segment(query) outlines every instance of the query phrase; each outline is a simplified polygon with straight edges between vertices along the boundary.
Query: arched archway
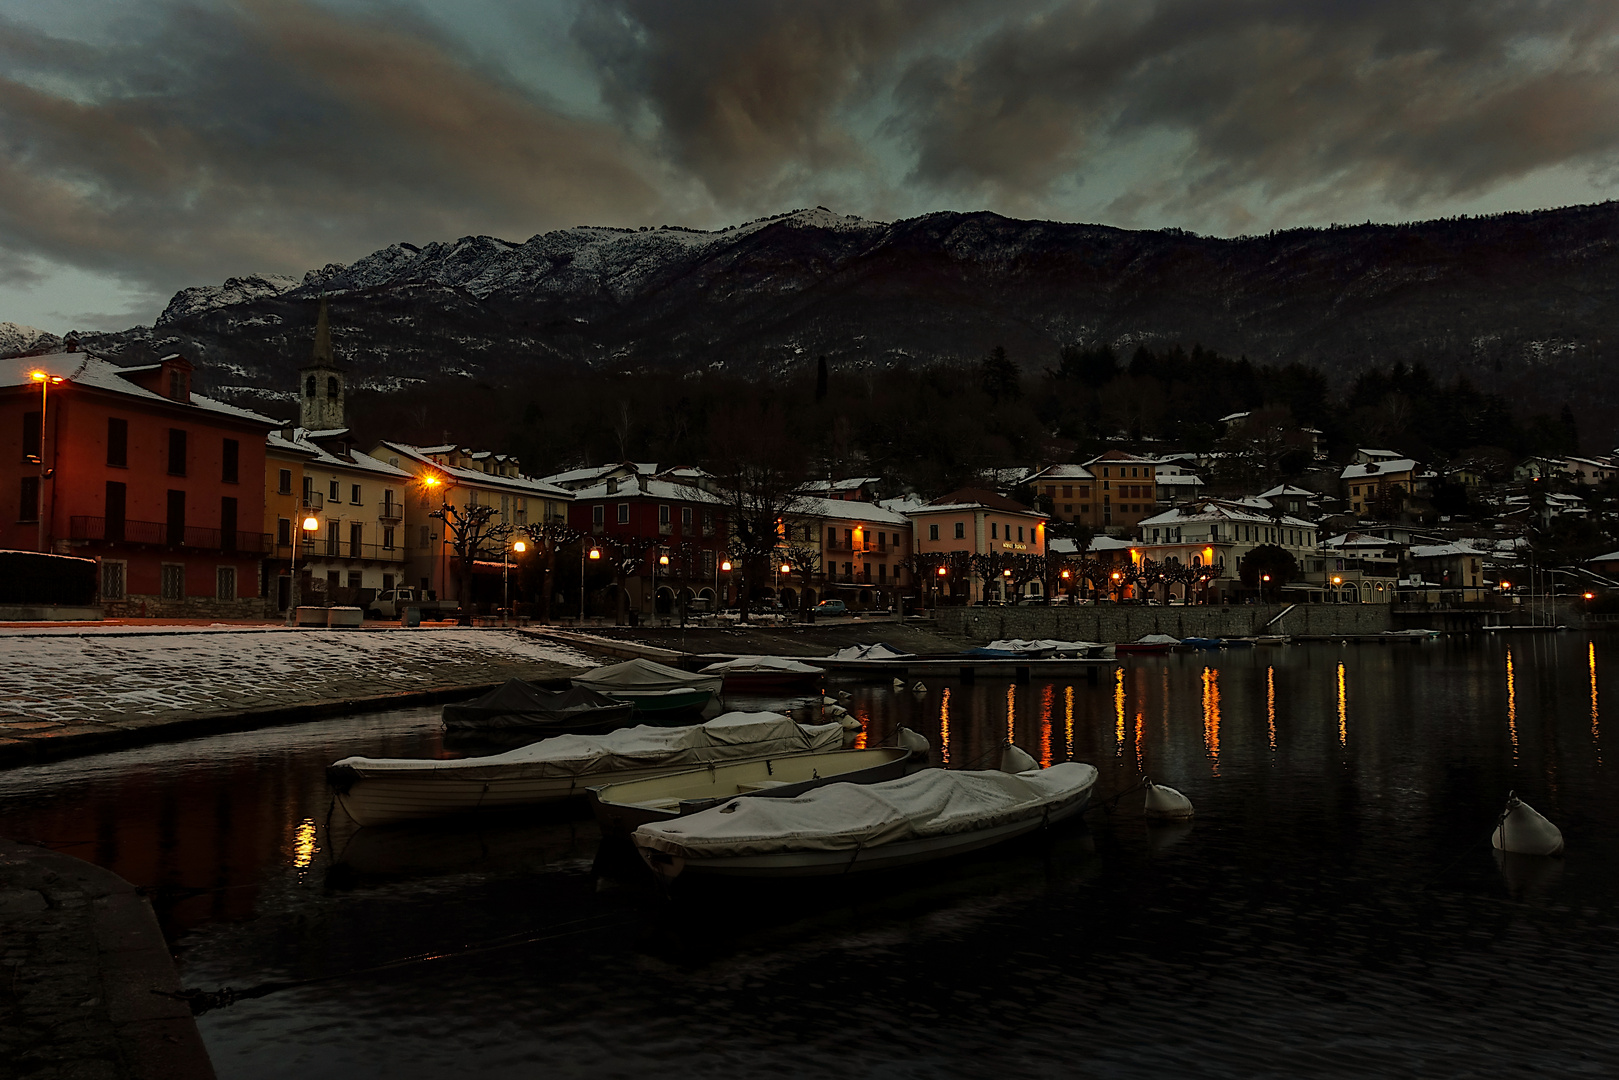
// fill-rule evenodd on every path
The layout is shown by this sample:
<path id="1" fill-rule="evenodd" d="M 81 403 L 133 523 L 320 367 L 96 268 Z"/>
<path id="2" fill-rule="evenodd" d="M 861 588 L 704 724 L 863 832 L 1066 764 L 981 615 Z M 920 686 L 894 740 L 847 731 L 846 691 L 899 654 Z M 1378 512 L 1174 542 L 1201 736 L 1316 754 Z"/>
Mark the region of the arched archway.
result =
<path id="1" fill-rule="evenodd" d="M 804 600 L 805 605 L 812 608 L 820 602 L 816 590 L 812 589 L 806 589 Z"/>
<path id="2" fill-rule="evenodd" d="M 673 613 L 675 602 L 675 591 L 668 586 L 659 586 L 654 597 L 654 609 L 657 614 L 665 615 Z"/>
<path id="3" fill-rule="evenodd" d="M 1360 603 L 1359 591 L 1354 582 L 1347 582 L 1342 585 L 1340 593 L 1340 598 L 1343 603 Z"/>
<path id="4" fill-rule="evenodd" d="M 785 587 L 781 591 L 780 597 L 783 608 L 789 611 L 797 610 L 798 596 L 795 590 L 791 588 Z"/>
<path id="5" fill-rule="evenodd" d="M 863 608 L 867 608 L 871 607 L 873 594 L 871 589 L 861 589 L 858 595 L 858 604 Z"/>

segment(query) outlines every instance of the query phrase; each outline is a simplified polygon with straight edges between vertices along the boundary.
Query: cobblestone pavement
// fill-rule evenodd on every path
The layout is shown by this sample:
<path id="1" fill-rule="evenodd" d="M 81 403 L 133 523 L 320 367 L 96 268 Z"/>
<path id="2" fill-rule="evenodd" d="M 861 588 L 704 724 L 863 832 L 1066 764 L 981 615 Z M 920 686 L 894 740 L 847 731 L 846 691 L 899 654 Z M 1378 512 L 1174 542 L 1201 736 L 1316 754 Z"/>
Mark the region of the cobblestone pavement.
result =
<path id="1" fill-rule="evenodd" d="M 170 995 L 179 989 L 173 964 L 150 906 L 128 883 L 107 871 L 58 852 L 0 840 L 0 1065 L 0 1075 L 39 1080 L 204 1080 L 214 1075 L 188 1006 Z"/>
<path id="2" fill-rule="evenodd" d="M 40 749 L 38 742 L 80 739 L 100 750 L 109 735 L 139 733 L 152 728 L 208 718 L 262 714 L 269 723 L 276 713 L 320 702 L 345 701 L 500 682 L 509 677 L 560 678 L 599 662 L 575 649 L 516 630 L 466 629 L 336 631 L 271 628 L 250 631 L 234 627 L 183 632 L 143 633 L 86 630 L 83 634 L 8 632 L 0 636 L 0 758 Z"/>

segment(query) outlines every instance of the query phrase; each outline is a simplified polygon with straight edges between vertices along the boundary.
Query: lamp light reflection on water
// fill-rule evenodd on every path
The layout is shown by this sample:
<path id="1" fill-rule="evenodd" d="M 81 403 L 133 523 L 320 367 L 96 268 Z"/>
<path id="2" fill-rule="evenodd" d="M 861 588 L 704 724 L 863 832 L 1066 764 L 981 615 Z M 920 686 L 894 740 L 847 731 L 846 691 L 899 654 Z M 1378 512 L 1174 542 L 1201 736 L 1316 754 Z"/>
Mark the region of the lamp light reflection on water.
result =
<path id="1" fill-rule="evenodd" d="M 1507 714 L 1509 733 L 1512 749 L 1512 758 L 1515 767 L 1518 762 L 1519 752 L 1519 743 L 1516 725 L 1515 676 L 1512 652 L 1508 647 L 1506 654 L 1507 708 Z"/>
<path id="2" fill-rule="evenodd" d="M 1337 666 L 1337 688 L 1338 730 L 1340 746 L 1345 748 L 1347 741 L 1347 708 L 1346 675 L 1345 665 L 1341 662 Z"/>
<path id="3" fill-rule="evenodd" d="M 1070 685 L 1065 688 L 1065 754 L 1067 760 L 1072 760 L 1073 756 L 1074 699 L 1074 687 Z"/>
<path id="4" fill-rule="evenodd" d="M 1042 692 L 1040 719 L 1040 763 L 1043 768 L 1050 766 L 1052 758 L 1052 723 L 1054 687 L 1048 684 Z"/>
<path id="5" fill-rule="evenodd" d="M 1006 731 L 1005 742 L 1010 743 L 1015 743 L 1015 724 L 1016 706 L 1015 701 L 1016 687 L 1014 683 L 1007 687 L 1006 698 Z"/>
<path id="6" fill-rule="evenodd" d="M 294 868 L 305 869 L 312 865 L 315 855 L 318 851 L 316 822 L 311 818 L 306 818 L 297 826 L 294 836 L 292 848 L 292 860 Z"/>
<path id="7" fill-rule="evenodd" d="M 1126 702 L 1125 685 L 1125 669 L 1121 666 L 1115 670 L 1115 684 L 1114 701 L 1116 717 L 1116 754 L 1122 757 L 1125 739 L 1125 706 Z"/>
<path id="8" fill-rule="evenodd" d="M 1275 697 L 1275 666 L 1267 666 L 1266 685 L 1267 711 L 1269 747 L 1273 753 L 1276 749 L 1276 720 Z"/>
<path id="9" fill-rule="evenodd" d="M 1596 751 L 1596 763 L 1600 766 L 1602 762 L 1600 747 L 1600 737 L 1596 659 L 1594 641 L 1588 643 L 1588 659 L 1591 709 L 1591 732 L 1593 744 Z"/>
<path id="10" fill-rule="evenodd" d="M 940 727 L 941 763 L 948 768 L 950 760 L 950 723 L 949 704 L 951 691 L 948 686 L 943 688 L 940 709 Z"/>
<path id="11" fill-rule="evenodd" d="M 1207 754 L 1211 761 L 1211 770 L 1214 775 L 1219 775 L 1220 725 L 1221 721 L 1220 706 L 1220 694 L 1217 671 L 1210 667 L 1205 667 L 1202 674 L 1203 692 L 1203 706 L 1204 734 Z"/>

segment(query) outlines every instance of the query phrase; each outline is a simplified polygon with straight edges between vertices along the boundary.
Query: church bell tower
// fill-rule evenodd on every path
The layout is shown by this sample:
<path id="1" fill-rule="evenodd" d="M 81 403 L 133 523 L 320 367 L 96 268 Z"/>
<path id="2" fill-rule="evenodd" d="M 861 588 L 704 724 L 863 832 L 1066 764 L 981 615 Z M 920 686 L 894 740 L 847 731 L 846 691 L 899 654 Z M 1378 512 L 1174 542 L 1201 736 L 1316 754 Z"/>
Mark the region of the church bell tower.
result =
<path id="1" fill-rule="evenodd" d="M 331 431 L 346 429 L 345 410 L 345 374 L 334 358 L 331 341 L 327 300 L 322 296 L 320 305 L 311 360 L 299 370 L 300 401 L 299 426 L 312 431 Z"/>

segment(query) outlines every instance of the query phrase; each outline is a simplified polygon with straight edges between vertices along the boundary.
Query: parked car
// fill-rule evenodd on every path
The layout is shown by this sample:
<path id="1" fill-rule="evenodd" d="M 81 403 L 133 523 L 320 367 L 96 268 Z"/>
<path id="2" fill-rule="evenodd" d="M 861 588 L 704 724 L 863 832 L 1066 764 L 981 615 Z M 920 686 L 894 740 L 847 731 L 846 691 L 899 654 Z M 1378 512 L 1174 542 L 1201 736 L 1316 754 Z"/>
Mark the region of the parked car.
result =
<path id="1" fill-rule="evenodd" d="M 367 609 L 367 614 L 380 619 L 401 619 L 407 607 L 420 608 L 421 616 L 428 619 L 454 617 L 459 610 L 459 601 L 438 601 L 434 592 L 412 589 L 399 589 L 379 592 Z"/>
<path id="2" fill-rule="evenodd" d="M 821 616 L 845 615 L 849 614 L 846 602 L 840 599 L 828 599 L 818 603 L 814 609 L 814 613 Z"/>

